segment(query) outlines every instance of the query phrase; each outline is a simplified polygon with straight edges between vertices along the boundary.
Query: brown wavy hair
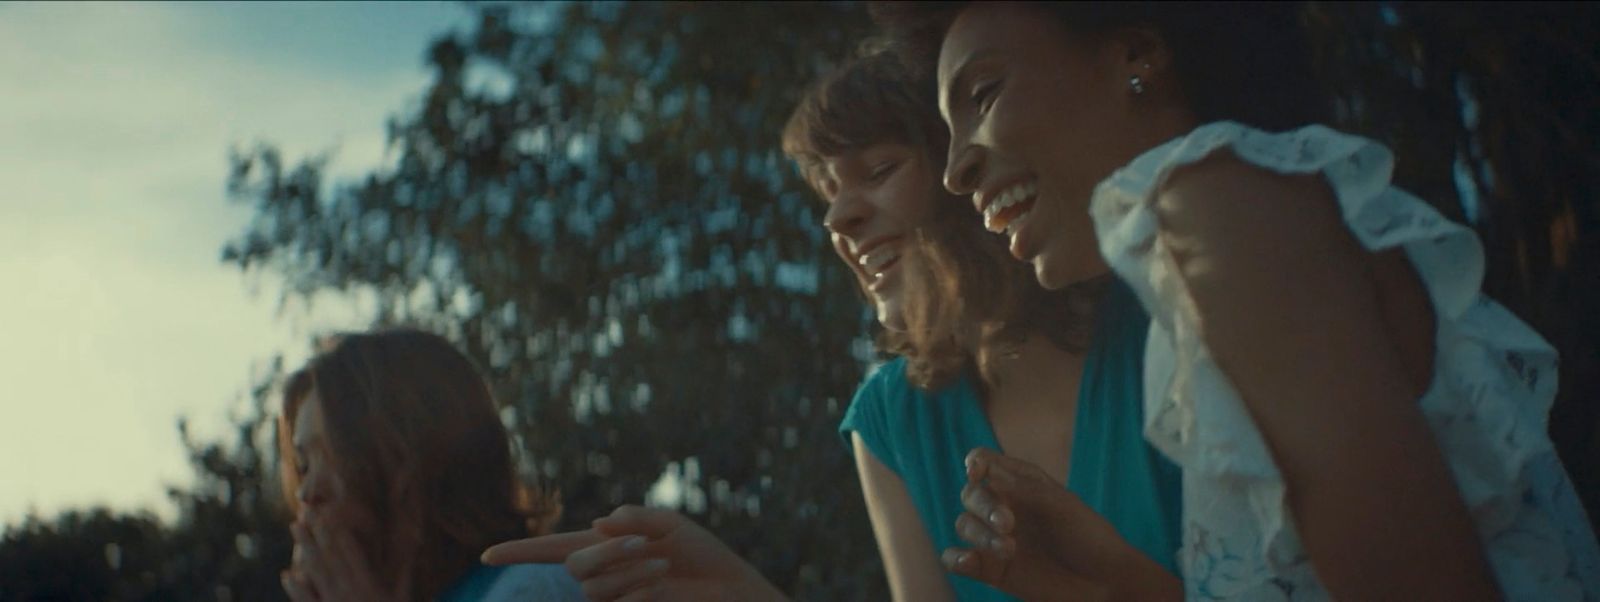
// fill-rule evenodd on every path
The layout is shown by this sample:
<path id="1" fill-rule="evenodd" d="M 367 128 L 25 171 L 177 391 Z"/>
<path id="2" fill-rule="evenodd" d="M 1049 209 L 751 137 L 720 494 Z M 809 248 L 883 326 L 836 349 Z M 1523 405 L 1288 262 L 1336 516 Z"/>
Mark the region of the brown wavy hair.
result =
<path id="1" fill-rule="evenodd" d="M 354 531 L 376 575 L 391 583 L 408 584 L 407 598 L 430 601 L 475 565 L 482 550 L 496 542 L 547 533 L 561 512 L 557 497 L 518 481 L 508 440 L 489 387 L 471 361 L 443 338 L 427 332 L 403 329 L 337 336 L 324 343 L 325 349 L 287 379 L 278 429 L 284 499 L 291 512 L 298 512 L 296 458 L 292 442 L 295 417 L 313 390 L 321 403 L 331 467 L 343 480 L 346 500 L 370 513 L 378 528 Z"/>
<path id="2" fill-rule="evenodd" d="M 1027 336 L 1042 334 L 1063 350 L 1081 351 L 1087 339 L 1091 299 L 1100 287 L 1093 285 L 1048 292 L 1036 283 L 1031 267 L 1012 258 L 1001 239 L 985 231 L 968 201 L 941 191 L 931 220 L 914 234 L 915 244 L 902 262 L 907 301 L 905 331 L 883 330 L 877 338 L 879 350 L 907 358 L 907 379 L 921 389 L 943 388 L 962 373 L 977 373 L 987 385 L 995 383 L 991 360 L 1014 353 Z M 820 195 L 816 169 L 823 159 L 876 144 L 895 143 L 921 148 L 935 174 L 944 170 L 948 132 L 934 104 L 935 92 L 931 78 L 913 76 L 890 51 L 874 50 L 875 42 L 868 42 L 863 54 L 820 79 L 805 94 L 783 130 L 783 148 Z"/>

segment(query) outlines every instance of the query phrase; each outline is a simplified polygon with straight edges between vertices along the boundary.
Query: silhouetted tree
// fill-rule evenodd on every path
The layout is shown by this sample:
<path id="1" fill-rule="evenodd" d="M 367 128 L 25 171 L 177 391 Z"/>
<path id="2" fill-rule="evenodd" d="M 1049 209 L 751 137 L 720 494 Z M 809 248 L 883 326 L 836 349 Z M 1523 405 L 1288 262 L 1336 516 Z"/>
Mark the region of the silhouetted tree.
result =
<path id="1" fill-rule="evenodd" d="M 285 277 L 284 299 L 327 293 L 370 292 L 378 303 L 373 325 L 409 323 L 449 335 L 489 373 L 530 474 L 564 489 L 569 529 L 621 504 L 645 499 L 680 507 L 718 533 L 781 587 L 805 599 L 885 599 L 886 591 L 849 456 L 833 429 L 872 354 L 868 319 L 848 274 L 833 261 L 819 226 L 820 211 L 777 149 L 777 134 L 802 87 L 870 33 L 858 4 L 609 4 L 473 5 L 482 17 L 474 31 L 440 36 L 427 57 L 434 76 L 417 105 L 387 123 L 395 163 L 352 183 L 328 183 L 323 158 L 287 161 L 269 145 L 234 152 L 228 190 L 257 217 L 223 252 L 224 261 L 248 273 L 270 272 Z M 1490 256 L 1486 290 L 1549 337 L 1563 353 L 1562 385 L 1551 430 L 1592 514 L 1600 501 L 1600 313 L 1600 153 L 1600 17 L 1594 4 L 1314 3 L 1306 15 L 1318 42 L 1319 70 L 1338 99 L 1340 126 L 1383 140 L 1398 151 L 1397 181 L 1483 233 Z M 282 367 L 275 363 L 251 388 L 251 404 L 226 441 L 194 442 L 180 425 L 198 480 L 170 491 L 180 518 L 166 525 L 149 515 L 77 510 L 13 526 L 0 541 L 0 600 L 276 600 L 290 545 L 277 502 L 271 387 Z"/>
<path id="2" fill-rule="evenodd" d="M 183 421 L 179 425 L 196 477 L 193 487 L 169 487 L 169 496 L 178 508 L 178 521 L 169 525 L 146 513 L 120 514 L 101 508 L 84 511 L 70 510 L 48 520 L 32 517 L 8 530 L 0 542 L 0 602 L 87 601 L 247 601 L 284 599 L 276 573 L 289 562 L 290 543 L 278 500 L 272 455 L 258 446 L 273 430 L 266 402 L 277 364 L 252 390 L 250 410 L 235 421 L 233 437 L 220 442 L 193 442 Z"/>
<path id="3" fill-rule="evenodd" d="M 835 427 L 870 357 L 863 306 L 848 272 L 837 267 L 820 226 L 821 212 L 778 149 L 778 133 L 802 88 L 866 34 L 865 11 L 849 4 L 713 4 L 643 3 L 484 8 L 477 31 L 438 39 L 429 55 L 435 78 L 416 111 L 391 120 L 388 134 L 398 162 L 352 186 L 327 185 L 318 159 L 288 166 L 273 148 L 258 148 L 235 155 L 231 191 L 258 211 L 254 224 L 226 249 L 225 259 L 245 270 L 270 269 L 287 277 L 289 296 L 332 290 L 371 290 L 380 306 L 376 322 L 419 324 L 450 336 L 488 371 L 535 475 L 563 489 L 570 526 L 581 525 L 621 503 L 641 502 L 663 476 L 680 487 L 658 489 L 657 502 L 680 506 L 726 540 L 782 588 L 811 599 L 881 597 L 883 584 L 852 463 Z"/>

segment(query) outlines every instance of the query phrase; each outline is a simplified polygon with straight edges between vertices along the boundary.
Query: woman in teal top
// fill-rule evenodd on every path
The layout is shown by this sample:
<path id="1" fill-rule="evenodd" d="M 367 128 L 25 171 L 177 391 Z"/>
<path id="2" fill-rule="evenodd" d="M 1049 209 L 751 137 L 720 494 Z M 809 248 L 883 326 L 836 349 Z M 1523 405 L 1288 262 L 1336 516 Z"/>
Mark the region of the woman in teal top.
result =
<path id="1" fill-rule="evenodd" d="M 964 208 L 965 200 L 939 192 L 945 129 L 924 87 L 906 78 L 892 55 L 881 54 L 856 60 L 817 84 L 802 101 L 784 132 L 784 148 L 828 207 L 824 222 L 839 258 L 851 268 L 885 328 L 879 348 L 901 357 L 865 381 L 844 420 L 893 598 L 901 601 L 1010 600 L 1002 591 L 946 572 L 940 552 L 959 545 L 956 523 L 965 479 L 962 458 L 974 448 L 1003 449 L 1009 456 L 1035 464 L 1110 517 L 1125 536 L 1158 563 L 1171 567 L 1177 547 L 1177 475 L 1140 440 L 1140 361 L 1145 320 L 1125 288 L 1105 282 L 1056 293 L 1045 291 Z M 776 600 L 783 597 L 712 537 L 694 536 L 685 519 L 665 513 L 658 529 L 614 527 L 510 543 L 488 555 L 493 562 L 569 562 L 593 599 L 608 599 L 643 591 L 662 599 Z M 623 543 L 633 534 L 650 540 L 628 549 Z M 665 560 L 652 570 L 639 560 Z M 648 510 L 623 508 L 619 514 L 641 514 Z"/>
<path id="2" fill-rule="evenodd" d="M 893 595 L 900 600 L 1011 598 L 988 586 L 944 572 L 940 551 L 960 546 L 957 524 L 965 478 L 963 459 L 973 448 L 992 448 L 1038 465 L 1110 517 L 1124 535 L 1158 563 L 1172 567 L 1178 540 L 1178 472 L 1159 458 L 1141 439 L 1141 361 L 1147 320 L 1127 288 L 1107 280 L 1052 294 L 964 209 L 966 201 L 939 192 L 943 129 L 926 95 L 886 57 L 867 57 L 824 80 L 803 99 L 784 134 L 785 151 L 801 165 L 809 182 L 829 206 L 825 219 L 837 253 L 854 270 L 886 330 L 879 347 L 900 357 L 864 382 L 841 427 L 853 450 Z"/>
<path id="3" fill-rule="evenodd" d="M 1146 444 L 1142 436 L 1142 362 L 1148 319 L 1129 289 L 1120 282 L 1112 282 L 1100 303 L 1080 387 L 1067 488 L 1113 524 L 1127 541 L 1170 570 L 1175 570 L 1181 495 L 1178 469 Z M 858 435 L 877 458 L 900 476 L 937 550 L 963 546 L 955 530 L 956 519 L 964 510 L 958 495 L 966 481 L 964 458 L 971 449 L 981 447 L 1004 451 L 997 441 L 972 380 L 966 376 L 937 391 L 922 391 L 911 385 L 905 375 L 906 359 L 900 358 L 883 365 L 860 387 L 839 428 L 843 436 Z M 980 582 L 949 572 L 949 582 L 958 600 L 1010 600 L 1014 598 Z"/>

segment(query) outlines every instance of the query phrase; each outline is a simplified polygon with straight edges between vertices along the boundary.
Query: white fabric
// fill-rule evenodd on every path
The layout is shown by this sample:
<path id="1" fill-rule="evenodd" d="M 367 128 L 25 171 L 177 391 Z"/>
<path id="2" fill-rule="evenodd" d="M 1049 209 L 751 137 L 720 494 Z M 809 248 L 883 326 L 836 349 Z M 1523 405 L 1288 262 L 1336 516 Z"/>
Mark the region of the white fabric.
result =
<path id="1" fill-rule="evenodd" d="M 1506 310 L 1478 293 L 1485 266 L 1482 249 L 1473 231 L 1447 220 L 1418 198 L 1391 186 L 1392 154 L 1378 143 L 1317 126 L 1275 135 L 1234 123 L 1213 123 L 1147 152 L 1099 184 L 1090 205 L 1102 252 L 1113 269 L 1136 291 L 1152 318 L 1146 354 L 1146 438 L 1184 469 L 1183 547 L 1179 558 L 1190 600 L 1327 600 L 1288 517 L 1282 479 L 1240 397 L 1197 335 L 1194 305 L 1159 234 L 1153 196 L 1173 170 L 1226 148 L 1248 163 L 1282 174 L 1322 174 L 1336 195 L 1347 227 L 1369 251 L 1403 247 L 1430 295 L 1438 321 L 1434 382 L 1420 403 L 1475 520 L 1497 578 L 1508 600 L 1600 600 L 1600 552 L 1546 433 L 1547 414 L 1556 389 L 1556 354 L 1550 345 Z"/>

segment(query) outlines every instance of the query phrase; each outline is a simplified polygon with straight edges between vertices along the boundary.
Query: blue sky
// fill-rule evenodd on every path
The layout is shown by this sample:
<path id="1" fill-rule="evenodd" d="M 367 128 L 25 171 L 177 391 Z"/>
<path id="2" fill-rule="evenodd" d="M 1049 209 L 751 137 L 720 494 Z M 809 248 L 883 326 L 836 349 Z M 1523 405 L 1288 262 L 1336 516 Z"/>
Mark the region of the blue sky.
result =
<path id="1" fill-rule="evenodd" d="M 424 62 L 427 46 L 439 32 L 471 28 L 471 12 L 461 5 L 435 2 L 361 3 L 0 3 L 0 243 L 0 384 L 0 524 L 16 523 L 30 508 L 46 516 L 68 507 L 104 504 L 120 509 L 146 508 L 170 516 L 163 489 L 190 477 L 174 427 L 178 415 L 191 415 L 201 436 L 219 436 L 229 412 L 241 408 L 253 369 L 276 353 L 303 360 L 309 334 L 364 324 L 359 300 L 329 299 L 276 314 L 276 283 L 270 275 L 247 277 L 220 263 L 220 249 L 248 220 L 249 212 L 224 198 L 227 150 L 264 140 L 281 146 L 291 158 L 333 149 L 335 174 L 355 175 L 384 165 L 384 120 L 414 103 L 429 79 Z"/>

